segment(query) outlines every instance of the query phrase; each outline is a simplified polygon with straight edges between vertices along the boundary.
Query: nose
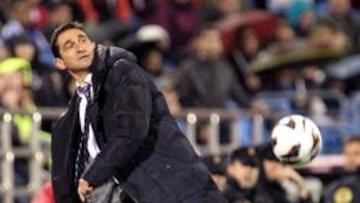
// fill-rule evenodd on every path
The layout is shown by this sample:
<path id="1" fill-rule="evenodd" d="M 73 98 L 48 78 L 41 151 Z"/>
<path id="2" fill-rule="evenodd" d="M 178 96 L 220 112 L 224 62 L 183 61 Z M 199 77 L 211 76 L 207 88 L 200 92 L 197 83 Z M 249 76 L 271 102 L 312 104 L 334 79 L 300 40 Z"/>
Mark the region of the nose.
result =
<path id="1" fill-rule="evenodd" d="M 80 53 L 84 51 L 85 51 L 85 49 L 82 45 L 78 44 L 77 49 L 78 52 Z"/>

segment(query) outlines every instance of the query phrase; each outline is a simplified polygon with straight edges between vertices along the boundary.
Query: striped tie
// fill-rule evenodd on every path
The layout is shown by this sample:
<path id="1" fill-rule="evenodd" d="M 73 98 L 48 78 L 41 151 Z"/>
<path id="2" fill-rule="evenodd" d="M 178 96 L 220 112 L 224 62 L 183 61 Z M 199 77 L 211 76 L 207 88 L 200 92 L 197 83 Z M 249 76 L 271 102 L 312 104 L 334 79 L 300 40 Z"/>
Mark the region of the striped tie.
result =
<path id="1" fill-rule="evenodd" d="M 89 134 L 89 130 L 90 122 L 86 112 L 85 115 L 84 130 L 82 134 L 81 133 L 80 142 L 78 147 L 77 154 L 75 164 L 75 182 L 77 183 L 78 181 L 85 169 L 86 164 L 89 160 L 89 153 L 87 149 L 87 143 Z M 91 102 L 91 84 L 85 84 L 87 85 L 79 86 L 77 90 L 80 94 L 85 95 L 86 99 L 87 99 L 88 103 Z"/>

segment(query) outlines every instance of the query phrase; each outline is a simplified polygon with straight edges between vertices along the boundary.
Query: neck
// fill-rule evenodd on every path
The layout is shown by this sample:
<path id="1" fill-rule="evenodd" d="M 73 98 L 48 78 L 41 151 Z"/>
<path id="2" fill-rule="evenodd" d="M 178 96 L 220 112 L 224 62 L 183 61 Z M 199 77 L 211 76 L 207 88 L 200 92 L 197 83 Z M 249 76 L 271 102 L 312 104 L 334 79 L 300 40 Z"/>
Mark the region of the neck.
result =
<path id="1" fill-rule="evenodd" d="M 82 84 L 84 81 L 86 77 L 89 72 L 87 71 L 81 71 L 77 72 L 70 72 L 70 73 L 75 80 L 79 83 Z"/>

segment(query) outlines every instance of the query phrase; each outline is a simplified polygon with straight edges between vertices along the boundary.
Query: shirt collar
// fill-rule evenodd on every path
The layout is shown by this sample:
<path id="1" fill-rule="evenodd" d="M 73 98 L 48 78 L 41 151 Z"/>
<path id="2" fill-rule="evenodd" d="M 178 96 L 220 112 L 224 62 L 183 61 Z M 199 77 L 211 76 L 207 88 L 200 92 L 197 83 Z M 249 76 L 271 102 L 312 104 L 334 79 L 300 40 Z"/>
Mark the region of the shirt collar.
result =
<path id="1" fill-rule="evenodd" d="M 80 82 L 76 81 L 76 87 L 78 87 L 82 86 L 86 84 L 88 84 L 92 85 L 92 73 L 88 73 L 85 78 L 83 83 L 78 83 Z"/>
<path id="2" fill-rule="evenodd" d="M 82 86 L 88 85 L 92 86 L 92 73 L 88 73 L 85 78 L 83 82 L 84 83 L 79 83 L 77 80 L 75 84 L 76 85 L 76 89 L 77 89 Z M 79 96 L 82 94 L 78 92 L 80 91 L 76 91 Z"/>

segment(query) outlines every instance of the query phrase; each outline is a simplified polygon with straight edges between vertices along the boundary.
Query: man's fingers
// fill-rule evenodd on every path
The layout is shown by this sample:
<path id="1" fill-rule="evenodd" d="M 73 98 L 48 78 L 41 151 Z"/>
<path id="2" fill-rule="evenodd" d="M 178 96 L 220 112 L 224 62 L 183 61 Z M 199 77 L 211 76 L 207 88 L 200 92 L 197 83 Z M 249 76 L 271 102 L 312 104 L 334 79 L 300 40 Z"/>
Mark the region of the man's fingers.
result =
<path id="1" fill-rule="evenodd" d="M 81 202 L 85 202 L 85 198 L 81 192 L 79 192 L 79 196 L 81 200 Z"/>
<path id="2" fill-rule="evenodd" d="M 78 189 L 78 193 L 81 200 L 83 202 L 88 198 L 93 190 L 93 187 L 89 185 L 87 181 L 83 179 L 80 179 L 79 182 Z"/>
<path id="3" fill-rule="evenodd" d="M 80 198 L 82 202 L 84 202 L 86 198 L 90 195 L 91 191 L 91 190 L 88 189 L 90 188 L 83 188 L 79 187 L 78 189 L 78 193 Z"/>

